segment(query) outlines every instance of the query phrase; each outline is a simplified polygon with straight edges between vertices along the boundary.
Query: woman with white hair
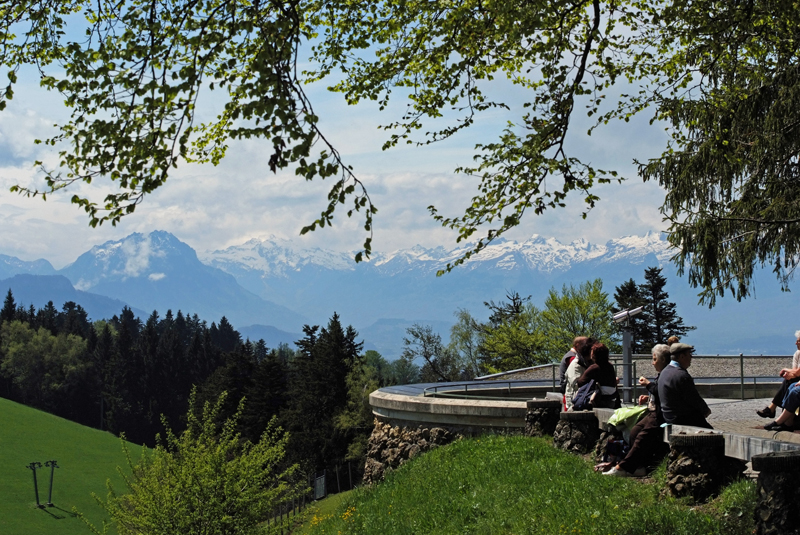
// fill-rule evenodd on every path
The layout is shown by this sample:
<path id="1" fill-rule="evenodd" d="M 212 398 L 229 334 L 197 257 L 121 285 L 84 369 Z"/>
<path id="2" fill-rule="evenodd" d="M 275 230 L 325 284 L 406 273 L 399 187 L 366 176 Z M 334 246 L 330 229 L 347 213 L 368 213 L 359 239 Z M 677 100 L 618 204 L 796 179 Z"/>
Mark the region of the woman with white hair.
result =
<path id="1" fill-rule="evenodd" d="M 663 430 L 661 426 L 664 422 L 659 399 L 657 386 L 658 376 L 670 361 L 669 345 L 659 344 L 652 348 L 652 364 L 657 375 L 656 379 L 651 381 L 643 376 L 639 378 L 639 384 L 645 387 L 651 395 L 639 397 L 639 404 L 648 403 L 648 413 L 632 429 L 630 435 L 630 442 L 631 448 L 624 459 L 603 474 L 618 477 L 645 476 L 649 467 L 653 462 L 663 442 Z"/>
<path id="2" fill-rule="evenodd" d="M 765 418 L 775 418 L 776 407 L 783 407 L 782 402 L 790 386 L 800 380 L 800 330 L 795 332 L 796 343 L 796 350 L 793 356 L 792 363 L 792 368 L 785 368 L 781 370 L 779 374 L 783 381 L 779 390 L 769 405 L 763 409 L 756 411 L 759 416 Z"/>

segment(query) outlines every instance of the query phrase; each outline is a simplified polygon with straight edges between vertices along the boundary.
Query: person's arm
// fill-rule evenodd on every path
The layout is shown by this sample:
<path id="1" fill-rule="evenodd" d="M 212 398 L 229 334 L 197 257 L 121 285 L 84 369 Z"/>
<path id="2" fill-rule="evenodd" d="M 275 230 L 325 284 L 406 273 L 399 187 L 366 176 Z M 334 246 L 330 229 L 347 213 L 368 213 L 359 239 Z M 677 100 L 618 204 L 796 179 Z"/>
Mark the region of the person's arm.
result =
<path id="1" fill-rule="evenodd" d="M 578 387 L 580 387 L 586 384 L 593 379 L 597 381 L 600 369 L 597 364 L 593 364 L 588 367 L 578 379 L 577 381 Z"/>
<path id="2" fill-rule="evenodd" d="M 780 375 L 783 379 L 791 381 L 796 379 L 800 377 L 800 368 L 796 368 L 792 369 L 781 369 Z"/>

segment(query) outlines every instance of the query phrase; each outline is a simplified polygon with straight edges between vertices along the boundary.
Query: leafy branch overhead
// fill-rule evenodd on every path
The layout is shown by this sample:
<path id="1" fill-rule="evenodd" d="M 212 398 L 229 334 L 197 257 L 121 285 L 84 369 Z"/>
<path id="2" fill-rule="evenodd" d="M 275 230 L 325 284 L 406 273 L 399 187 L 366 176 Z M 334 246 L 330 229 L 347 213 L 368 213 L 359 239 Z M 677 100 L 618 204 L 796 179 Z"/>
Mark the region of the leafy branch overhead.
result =
<path id="1" fill-rule="evenodd" d="M 662 209 L 678 263 L 709 303 L 729 289 L 738 299 L 748 295 L 755 264 L 770 264 L 785 285 L 798 262 L 800 105 L 797 1 L 691 2 L 684 0 L 566 0 L 519 2 L 390 0 L 386 2 L 186 0 L 164 1 L 12 0 L 0 7 L 1 63 L 10 70 L 8 86 L 0 92 L 0 108 L 11 99 L 21 65 L 36 65 L 46 88 L 62 92 L 73 116 L 48 143 L 60 148 L 60 166 L 44 169 L 47 190 L 15 189 L 29 195 L 45 195 L 79 181 L 112 180 L 111 192 L 101 204 L 75 195 L 72 200 L 88 212 L 92 223 L 117 222 L 167 179 L 170 170 L 184 161 L 219 163 L 231 139 L 260 138 L 270 144 L 270 169 L 292 168 L 305 179 L 334 178 L 325 208 L 303 233 L 332 223 L 337 206 L 348 204 L 348 217 L 361 212 L 368 235 L 361 254 L 370 255 L 373 206 L 363 185 L 323 135 L 302 83 L 329 79 L 350 104 L 374 99 L 383 110 L 394 96 L 407 99 L 406 112 L 387 121 L 386 149 L 401 143 L 426 144 L 445 139 L 474 124 L 478 113 L 505 108 L 511 119 L 499 138 L 478 144 L 474 162 L 455 171 L 480 178 L 479 188 L 461 215 L 441 214 L 433 204 L 429 209 L 436 221 L 458 232 L 458 240 L 478 240 L 446 270 L 464 262 L 492 240 L 520 224 L 526 215 L 564 206 L 570 193 L 579 193 L 585 204 L 584 218 L 597 201 L 596 184 L 623 180 L 615 169 L 599 169 L 574 150 L 576 139 L 645 111 L 672 136 L 660 157 L 640 163 L 641 178 L 658 182 L 667 192 Z M 495 78 L 508 80 L 529 95 L 517 116 L 507 103 L 489 97 Z M 197 98 L 208 89 L 224 91 L 214 122 L 195 124 Z M 79 42 L 67 38 L 67 22 L 85 26 L 86 34 Z M 583 113 L 594 121 L 588 132 L 575 130 L 574 121 Z M 308 70 L 299 74 L 298 64 L 310 59 Z"/>

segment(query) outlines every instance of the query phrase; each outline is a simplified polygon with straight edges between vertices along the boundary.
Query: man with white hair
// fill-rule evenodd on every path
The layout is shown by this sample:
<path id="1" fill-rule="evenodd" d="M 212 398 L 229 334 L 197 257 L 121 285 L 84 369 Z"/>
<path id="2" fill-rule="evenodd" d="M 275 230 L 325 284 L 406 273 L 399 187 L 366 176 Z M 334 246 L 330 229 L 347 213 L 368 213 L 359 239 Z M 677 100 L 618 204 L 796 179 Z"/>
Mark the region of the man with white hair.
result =
<path id="1" fill-rule="evenodd" d="M 779 374 L 783 381 L 780 388 L 769 405 L 761 410 L 756 411 L 758 416 L 765 418 L 774 418 L 775 416 L 777 407 L 783 407 L 783 400 L 791 385 L 800 380 L 800 330 L 794 332 L 796 341 L 795 344 L 796 350 L 792 359 L 792 367 L 782 369 Z"/>

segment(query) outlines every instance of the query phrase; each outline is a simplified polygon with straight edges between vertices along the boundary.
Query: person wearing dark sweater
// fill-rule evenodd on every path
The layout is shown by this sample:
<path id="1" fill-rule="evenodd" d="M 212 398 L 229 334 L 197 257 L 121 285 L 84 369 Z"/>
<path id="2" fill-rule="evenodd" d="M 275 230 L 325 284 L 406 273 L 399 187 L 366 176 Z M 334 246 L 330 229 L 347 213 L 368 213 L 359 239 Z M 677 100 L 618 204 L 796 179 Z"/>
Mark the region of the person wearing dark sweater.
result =
<path id="1" fill-rule="evenodd" d="M 614 368 L 610 363 L 609 358 L 609 349 L 603 344 L 598 342 L 593 345 L 591 349 L 591 363 L 577 380 L 578 388 L 594 380 L 598 391 L 592 404 L 592 408 L 619 408 L 620 405 L 617 390 L 617 377 Z"/>
<path id="2" fill-rule="evenodd" d="M 670 346 L 671 361 L 660 374 L 658 382 L 658 392 L 664 421 L 669 424 L 692 426 L 714 429 L 705 419 L 712 412 L 697 390 L 691 376 L 687 370 L 691 364 L 694 347 L 683 343 L 677 343 Z"/>

